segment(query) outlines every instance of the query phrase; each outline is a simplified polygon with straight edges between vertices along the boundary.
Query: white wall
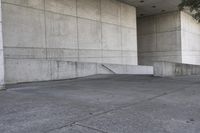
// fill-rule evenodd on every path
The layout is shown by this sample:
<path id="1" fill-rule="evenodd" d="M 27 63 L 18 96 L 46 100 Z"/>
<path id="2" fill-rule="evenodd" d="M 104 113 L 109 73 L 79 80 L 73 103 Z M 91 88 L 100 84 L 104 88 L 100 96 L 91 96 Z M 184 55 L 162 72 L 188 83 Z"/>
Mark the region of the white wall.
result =
<path id="1" fill-rule="evenodd" d="M 200 65 L 200 23 L 193 19 L 192 16 L 184 12 L 181 12 L 181 25 L 182 43 L 182 61 L 183 63 L 192 64 Z"/>
<path id="2" fill-rule="evenodd" d="M 0 1 L 0 90 L 4 88 L 4 61 L 3 48 L 2 33 L 2 22 L 1 7 L 1 0 Z"/>
<path id="3" fill-rule="evenodd" d="M 159 15 L 150 16 L 146 17 L 138 18 L 138 38 L 139 64 L 142 65 L 153 65 L 153 62 L 158 61 L 181 62 L 182 61 L 181 56 L 181 29 L 180 16 L 179 12 L 169 12 L 171 13 L 167 13 Z"/>
<path id="4" fill-rule="evenodd" d="M 4 44 L 5 66 L 5 77 L 7 83 L 32 81 L 36 81 L 56 79 L 61 79 L 59 78 L 52 78 L 56 69 L 55 67 L 61 67 L 55 62 L 66 61 L 91 62 L 99 63 L 122 64 L 137 65 L 137 52 L 136 17 L 136 11 L 135 7 L 124 4 L 114 0 L 25 0 L 2 0 L 3 16 L 3 32 Z M 70 77 L 67 74 L 61 78 Z M 25 77 L 21 79 L 17 75 Z"/>

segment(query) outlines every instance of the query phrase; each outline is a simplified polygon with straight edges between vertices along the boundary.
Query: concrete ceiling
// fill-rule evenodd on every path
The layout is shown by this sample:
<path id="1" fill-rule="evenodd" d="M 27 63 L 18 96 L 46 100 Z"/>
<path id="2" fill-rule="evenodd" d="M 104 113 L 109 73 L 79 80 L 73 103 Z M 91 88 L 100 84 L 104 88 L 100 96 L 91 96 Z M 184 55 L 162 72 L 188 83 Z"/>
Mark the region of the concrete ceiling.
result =
<path id="1" fill-rule="evenodd" d="M 127 3 L 136 7 L 137 7 L 137 13 L 138 17 L 141 16 L 147 16 L 151 15 L 158 14 L 166 12 L 170 12 L 173 11 L 178 10 L 177 6 L 181 3 L 181 0 L 119 0 L 126 3 Z"/>

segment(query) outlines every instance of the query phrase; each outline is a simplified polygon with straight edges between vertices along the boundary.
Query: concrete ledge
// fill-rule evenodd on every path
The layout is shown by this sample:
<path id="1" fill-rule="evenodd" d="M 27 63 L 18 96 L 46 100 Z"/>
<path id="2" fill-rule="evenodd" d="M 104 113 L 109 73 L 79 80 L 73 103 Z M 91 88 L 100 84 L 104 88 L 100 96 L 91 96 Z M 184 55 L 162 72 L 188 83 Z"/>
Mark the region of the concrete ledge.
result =
<path id="1" fill-rule="evenodd" d="M 153 75 L 153 67 L 149 66 L 145 66 L 131 65 L 126 65 L 110 64 L 102 64 L 102 67 L 105 67 L 113 71 L 114 74 L 128 74 L 143 75 Z"/>
<path id="2" fill-rule="evenodd" d="M 165 62 L 155 62 L 154 65 L 154 76 L 165 77 L 176 76 L 193 75 L 200 75 L 200 65 L 183 64 L 179 63 Z"/>
<path id="3" fill-rule="evenodd" d="M 88 76 L 92 75 L 101 74 L 127 74 L 148 75 L 153 75 L 153 67 L 149 66 L 124 65 L 112 64 L 102 64 L 96 63 L 78 62 L 64 61 L 42 60 L 25 60 L 7 59 L 5 65 L 6 63 L 6 71 L 5 80 L 6 84 L 20 83 L 25 82 L 43 81 L 56 80 L 69 79 Z M 19 76 L 13 76 L 15 75 L 21 75 Z"/>
<path id="4" fill-rule="evenodd" d="M 5 90 L 5 85 L 0 85 L 0 91 Z"/>

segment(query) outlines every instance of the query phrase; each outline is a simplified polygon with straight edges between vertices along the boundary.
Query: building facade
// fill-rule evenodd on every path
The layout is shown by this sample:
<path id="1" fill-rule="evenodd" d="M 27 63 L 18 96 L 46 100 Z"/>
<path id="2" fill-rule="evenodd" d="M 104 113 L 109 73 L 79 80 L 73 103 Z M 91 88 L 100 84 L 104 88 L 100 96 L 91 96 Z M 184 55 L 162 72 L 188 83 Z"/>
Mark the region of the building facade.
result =
<path id="1" fill-rule="evenodd" d="M 78 66 L 77 63 L 82 62 L 103 64 L 134 65 L 134 66 L 143 65 L 152 66 L 155 61 L 165 61 L 194 64 L 200 64 L 200 26 L 189 14 L 177 11 L 177 6 L 180 0 L 176 0 L 171 6 L 169 1 L 163 8 L 163 1 L 161 0 L 156 3 L 152 2 L 136 0 L 129 1 L 123 0 L 32 0 L 1 0 L 1 8 L 2 12 L 0 24 L 2 28 L 0 35 L 0 85 L 13 83 L 39 81 L 64 79 L 78 77 L 77 72 L 82 66 Z M 83 73 L 90 72 L 97 67 L 85 66 L 88 71 Z M 168 6 L 173 8 L 167 8 Z M 163 10 L 164 8 L 169 10 Z"/>

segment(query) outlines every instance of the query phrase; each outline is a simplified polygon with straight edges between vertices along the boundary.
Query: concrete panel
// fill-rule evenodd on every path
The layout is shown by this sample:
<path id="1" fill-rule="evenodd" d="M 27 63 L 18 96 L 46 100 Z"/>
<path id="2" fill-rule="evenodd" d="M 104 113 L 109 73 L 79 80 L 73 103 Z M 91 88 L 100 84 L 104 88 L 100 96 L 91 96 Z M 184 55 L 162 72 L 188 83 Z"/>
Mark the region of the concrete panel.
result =
<path id="1" fill-rule="evenodd" d="M 79 61 L 82 62 L 88 62 L 101 63 L 102 61 L 102 51 L 100 50 L 79 50 Z"/>
<path id="2" fill-rule="evenodd" d="M 98 20 L 99 21 L 101 16 L 100 15 L 100 0 L 77 0 L 77 13 L 78 17 L 81 17 L 94 20 Z"/>
<path id="3" fill-rule="evenodd" d="M 127 65 L 137 65 L 138 63 L 138 56 L 122 56 L 122 64 Z"/>
<path id="4" fill-rule="evenodd" d="M 195 64 L 199 65 L 200 63 L 200 58 L 199 60 L 200 54 L 200 27 L 199 23 L 195 20 L 189 14 L 182 12 L 181 13 L 181 26 L 182 44 L 182 59 L 183 63 L 191 64 Z"/>
<path id="5" fill-rule="evenodd" d="M 137 51 L 122 51 L 122 64 L 127 65 L 138 65 L 138 56 Z"/>
<path id="6" fill-rule="evenodd" d="M 200 55 L 197 56 L 193 55 L 188 55 L 183 53 L 182 59 L 182 63 L 184 63 L 196 65 L 200 65 Z"/>
<path id="7" fill-rule="evenodd" d="M 138 19 L 137 24 L 138 33 L 139 37 L 141 35 L 151 34 L 156 32 L 156 23 L 155 16 L 149 16 L 151 17 L 146 17 L 138 18 L 137 21 Z"/>
<path id="8" fill-rule="evenodd" d="M 181 32 L 179 31 L 175 31 L 177 32 L 170 32 L 158 33 L 157 36 L 157 50 L 160 51 L 172 51 L 181 50 Z"/>
<path id="9" fill-rule="evenodd" d="M 5 62 L 5 79 L 6 83 L 10 83 L 27 82 L 40 81 L 51 80 L 50 66 L 50 62 L 49 61 L 35 60 L 27 59 L 29 60 L 22 59 L 24 60 L 12 59 L 6 59 Z"/>
<path id="10" fill-rule="evenodd" d="M 142 65 L 146 65 L 153 66 L 154 62 L 162 61 L 175 62 L 181 63 L 182 61 L 181 55 L 179 56 L 174 55 L 162 56 L 141 56 L 140 54 L 139 59 L 139 64 Z"/>
<path id="11" fill-rule="evenodd" d="M 4 58 L 3 51 L 4 50 L 0 49 L 0 90 L 3 89 L 4 89 Z M 0 45 L 2 45 L 1 43 Z"/>
<path id="12" fill-rule="evenodd" d="M 183 31 L 187 32 L 185 31 L 196 34 L 200 34 L 200 26 L 198 22 L 190 15 L 184 12 L 181 12 L 181 27 L 182 31 Z"/>
<path id="13" fill-rule="evenodd" d="M 116 0 L 101 0 L 101 10 L 102 22 L 113 23 L 111 24 L 116 24 L 120 25 L 120 2 L 119 2 Z"/>
<path id="14" fill-rule="evenodd" d="M 111 51 L 107 50 L 103 50 L 102 64 L 103 63 L 118 64 L 122 64 L 122 51 L 115 51 L 109 50 Z"/>
<path id="15" fill-rule="evenodd" d="M 185 31 L 182 31 L 182 50 L 184 51 L 188 50 L 186 51 L 199 51 L 200 53 L 200 34 L 197 34 Z"/>
<path id="16" fill-rule="evenodd" d="M 77 77 L 76 71 L 76 67 L 75 62 L 69 62 L 55 61 L 51 61 L 51 70 L 52 80 L 63 79 L 69 79 Z"/>
<path id="17" fill-rule="evenodd" d="M 121 29 L 122 39 L 122 50 L 130 50 L 137 51 L 137 34 L 135 29 L 125 28 L 122 27 Z"/>
<path id="18" fill-rule="evenodd" d="M 101 49 L 101 23 L 96 21 L 94 21 L 83 19 L 78 19 L 78 29 L 79 45 L 79 49 Z"/>
<path id="19" fill-rule="evenodd" d="M 121 33 L 120 28 L 119 26 L 107 24 L 103 23 L 102 26 L 102 35 L 103 49 L 106 50 L 121 50 Z"/>
<path id="20" fill-rule="evenodd" d="M 44 9 L 44 0 L 2 0 L 2 2 L 7 3 L 9 3 L 23 6 L 30 7 L 38 9 Z"/>
<path id="21" fill-rule="evenodd" d="M 0 20 L 2 23 L 2 2 L 1 0 L 0 5 L 1 8 L 0 13 Z M 2 25 L 1 26 L 2 28 Z"/>
<path id="22" fill-rule="evenodd" d="M 138 44 L 139 50 L 138 48 L 139 52 L 148 52 L 146 51 L 151 52 L 156 51 L 157 47 L 156 44 L 157 46 L 156 38 L 157 40 L 157 38 L 156 34 L 151 34 L 147 35 L 144 35 L 138 36 Z"/>
<path id="23" fill-rule="evenodd" d="M 46 29 L 47 43 L 47 47 L 50 48 L 71 48 L 76 49 L 78 48 L 77 41 L 77 28 L 76 19 L 75 17 L 67 16 L 51 13 L 46 13 Z"/>
<path id="24" fill-rule="evenodd" d="M 7 58 L 20 59 L 46 59 L 46 49 L 44 48 L 12 48 L 4 47 L 4 55 L 7 60 Z"/>
<path id="25" fill-rule="evenodd" d="M 78 77 L 82 77 L 86 76 L 93 75 L 97 74 L 97 64 L 87 63 L 78 63 L 77 66 L 77 75 Z"/>
<path id="26" fill-rule="evenodd" d="M 78 61 L 78 50 L 74 49 L 65 49 L 61 48 L 59 49 L 53 48 L 55 49 L 47 49 L 47 59 L 53 60 L 66 61 Z"/>
<path id="27" fill-rule="evenodd" d="M 122 3 L 121 6 L 121 25 L 124 26 L 130 27 L 132 28 L 136 28 L 136 8 L 132 6 L 125 4 Z"/>
<path id="28" fill-rule="evenodd" d="M 179 30 L 181 29 L 180 14 L 179 12 L 174 12 L 172 13 L 168 13 L 160 15 L 157 15 L 156 18 L 156 25 L 157 23 L 156 28 L 157 32 L 161 32 L 172 31 Z"/>
<path id="29" fill-rule="evenodd" d="M 28 8 L 21 7 L 13 5 L 6 4 L 2 4 L 3 12 L 3 24 L 4 28 L 3 32 L 4 42 L 4 46 L 15 47 L 45 47 L 45 33 L 44 16 L 44 12 L 41 11 Z"/>
<path id="30" fill-rule="evenodd" d="M 76 0 L 45 0 L 45 10 L 54 12 L 62 14 L 76 16 Z"/>
<path id="31" fill-rule="evenodd" d="M 3 38 L 2 33 L 3 35 L 2 30 L 2 22 L 0 22 L 0 49 L 3 49 Z"/>

